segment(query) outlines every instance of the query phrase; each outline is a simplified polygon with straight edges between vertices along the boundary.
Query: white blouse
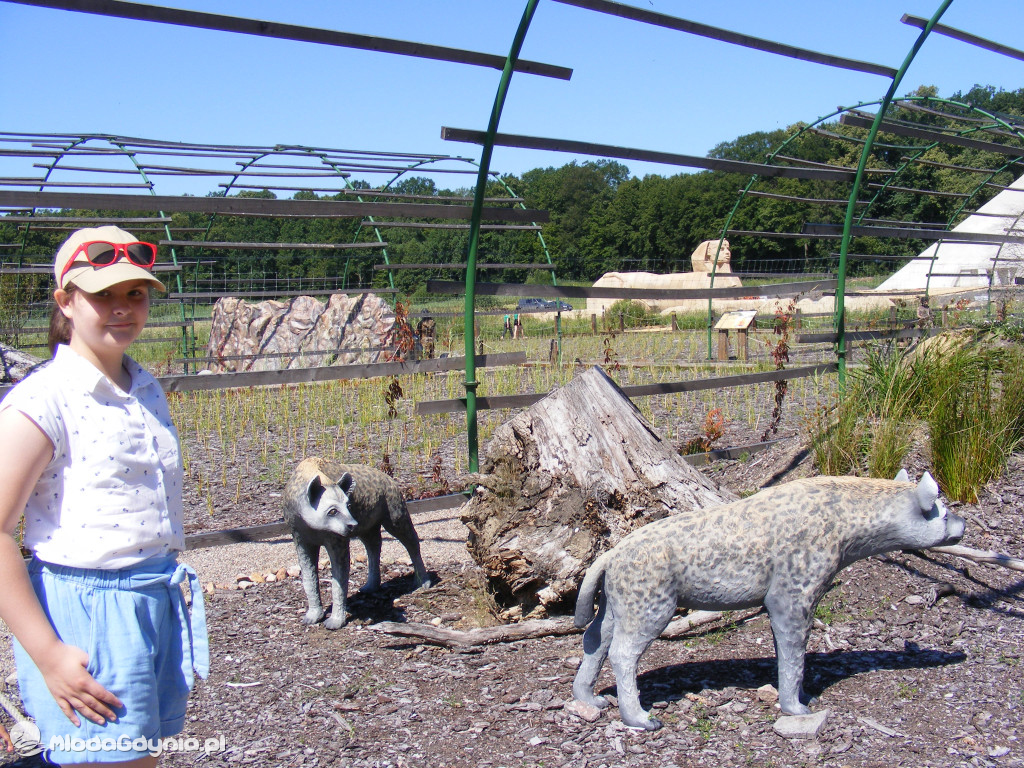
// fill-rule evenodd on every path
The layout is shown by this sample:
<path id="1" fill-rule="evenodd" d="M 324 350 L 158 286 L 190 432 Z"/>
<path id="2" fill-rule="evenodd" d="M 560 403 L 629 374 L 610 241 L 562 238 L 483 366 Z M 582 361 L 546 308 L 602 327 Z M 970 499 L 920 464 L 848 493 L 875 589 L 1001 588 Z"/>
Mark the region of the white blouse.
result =
<path id="1" fill-rule="evenodd" d="M 132 566 L 154 556 L 165 556 L 184 549 L 182 487 L 183 472 L 177 432 L 170 419 L 167 403 L 158 381 L 127 355 L 124 363 L 133 380 L 128 393 L 121 392 L 92 364 L 62 344 L 51 362 L 14 387 L 0 403 L 0 408 L 13 407 L 30 419 L 48 436 L 55 450 L 26 505 L 24 545 L 45 562 L 81 568 L 118 569 Z"/>

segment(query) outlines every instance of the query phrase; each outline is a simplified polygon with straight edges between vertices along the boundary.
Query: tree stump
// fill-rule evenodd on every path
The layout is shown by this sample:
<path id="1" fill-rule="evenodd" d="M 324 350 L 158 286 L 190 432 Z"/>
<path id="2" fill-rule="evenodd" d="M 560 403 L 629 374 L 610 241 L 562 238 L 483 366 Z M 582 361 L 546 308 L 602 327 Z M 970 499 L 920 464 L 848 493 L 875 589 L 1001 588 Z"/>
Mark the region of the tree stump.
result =
<path id="1" fill-rule="evenodd" d="M 462 521 L 469 527 L 468 547 L 475 560 L 487 573 L 497 597 L 503 604 L 521 606 L 523 614 L 536 617 L 569 609 L 587 567 L 601 553 L 637 527 L 673 513 L 721 504 L 737 498 L 690 466 L 655 430 L 617 385 L 596 366 L 502 425 L 484 448 L 480 473 L 467 477 L 479 487 L 462 510 Z"/>
<path id="2" fill-rule="evenodd" d="M 4 384 L 20 382 L 33 370 L 44 362 L 44 360 L 4 345 L 0 345 L 0 364 L 2 368 L 0 372 L 0 383 Z"/>

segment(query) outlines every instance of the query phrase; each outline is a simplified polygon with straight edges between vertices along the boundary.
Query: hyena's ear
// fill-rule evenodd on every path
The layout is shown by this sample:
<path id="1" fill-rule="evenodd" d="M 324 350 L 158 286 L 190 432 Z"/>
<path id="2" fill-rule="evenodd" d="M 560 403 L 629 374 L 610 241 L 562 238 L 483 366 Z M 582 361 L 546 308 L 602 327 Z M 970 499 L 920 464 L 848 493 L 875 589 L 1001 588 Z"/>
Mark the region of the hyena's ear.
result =
<path id="1" fill-rule="evenodd" d="M 939 489 L 937 483 L 928 472 L 925 472 L 916 488 L 916 495 L 921 509 L 926 511 L 932 509 L 939 494 Z"/>
<path id="2" fill-rule="evenodd" d="M 307 485 L 306 496 L 308 502 L 311 508 L 315 510 L 319 503 L 321 497 L 324 491 L 323 485 L 319 475 L 314 475 Z"/>
<path id="3" fill-rule="evenodd" d="M 346 472 L 340 479 L 338 483 L 339 488 L 344 492 L 346 496 L 350 496 L 352 490 L 355 486 L 355 482 L 354 478 L 351 474 Z"/>
<path id="4" fill-rule="evenodd" d="M 906 482 L 912 482 L 905 468 L 901 468 L 893 480 L 897 481 Z"/>

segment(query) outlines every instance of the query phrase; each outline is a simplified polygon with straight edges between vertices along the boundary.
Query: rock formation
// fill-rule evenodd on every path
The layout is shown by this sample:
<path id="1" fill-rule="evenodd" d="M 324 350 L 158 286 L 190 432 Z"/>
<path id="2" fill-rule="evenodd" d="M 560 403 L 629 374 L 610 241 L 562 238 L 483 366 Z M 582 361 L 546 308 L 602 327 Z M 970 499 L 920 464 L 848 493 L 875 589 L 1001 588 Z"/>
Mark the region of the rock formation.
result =
<path id="1" fill-rule="evenodd" d="M 310 296 L 300 296 L 287 301 L 270 300 L 257 303 L 248 303 L 237 298 L 222 298 L 214 305 L 208 355 L 219 360 L 208 367 L 214 372 L 275 370 L 338 364 L 369 363 L 381 360 L 387 338 L 395 323 L 394 311 L 381 298 L 373 294 L 334 294 L 324 303 Z"/>

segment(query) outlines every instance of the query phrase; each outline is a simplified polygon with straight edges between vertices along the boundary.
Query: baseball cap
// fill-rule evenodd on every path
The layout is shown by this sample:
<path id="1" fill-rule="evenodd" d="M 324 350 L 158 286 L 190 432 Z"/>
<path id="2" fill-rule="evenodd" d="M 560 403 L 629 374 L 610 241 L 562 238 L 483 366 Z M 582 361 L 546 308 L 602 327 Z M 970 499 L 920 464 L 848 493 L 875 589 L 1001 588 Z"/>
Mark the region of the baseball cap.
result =
<path id="1" fill-rule="evenodd" d="M 71 234 L 61 246 L 54 259 L 54 276 L 59 283 L 58 288 L 64 288 L 69 283 L 73 283 L 79 288 L 89 293 L 99 292 L 117 283 L 134 280 L 147 280 L 160 290 L 166 290 L 164 285 L 147 269 L 122 258 L 107 266 L 95 267 L 88 263 L 84 254 L 80 253 L 72 266 L 61 279 L 61 274 L 69 261 L 83 243 L 94 241 L 104 241 L 117 244 L 138 242 L 138 238 L 112 224 L 104 226 L 80 229 Z"/>

